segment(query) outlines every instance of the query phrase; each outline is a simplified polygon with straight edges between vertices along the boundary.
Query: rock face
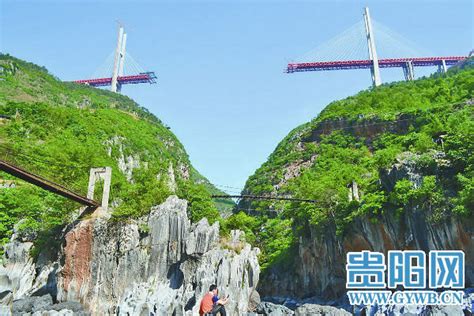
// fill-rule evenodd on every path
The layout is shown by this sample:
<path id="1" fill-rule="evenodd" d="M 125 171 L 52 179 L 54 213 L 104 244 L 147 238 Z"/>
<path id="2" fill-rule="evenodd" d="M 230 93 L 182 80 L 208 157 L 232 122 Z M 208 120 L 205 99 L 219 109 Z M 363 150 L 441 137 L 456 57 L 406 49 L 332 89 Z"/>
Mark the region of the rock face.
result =
<path id="1" fill-rule="evenodd" d="M 259 268 L 257 257 L 259 250 L 243 243 L 235 250 L 230 247 L 224 247 L 219 240 L 219 227 L 217 222 L 212 226 L 204 219 L 192 225 L 187 216 L 187 206 L 185 201 L 172 196 L 165 203 L 152 209 L 148 217 L 126 223 L 112 223 L 104 218 L 85 220 L 78 224 L 65 235 L 63 248 L 56 259 L 34 265 L 28 256 L 24 256 L 15 261 L 16 257 L 8 258 L 6 268 L 0 272 L 1 287 L 8 287 L 16 300 L 35 293 L 39 289 L 48 290 L 54 301 L 63 302 L 79 301 L 93 315 L 115 314 L 146 315 L 171 315 L 194 314 L 198 312 L 200 300 L 212 283 L 217 284 L 222 296 L 229 294 L 230 300 L 226 308 L 230 314 L 247 313 L 249 300 L 257 285 L 259 277 Z M 16 245 L 13 252 L 7 249 L 7 254 L 13 253 L 17 255 L 23 253 L 20 246 Z M 21 277 L 22 271 L 26 271 L 25 276 Z"/>
<path id="2" fill-rule="evenodd" d="M 32 287 L 35 276 L 35 266 L 32 259 L 29 255 L 31 249 L 33 245 L 31 242 L 21 242 L 16 240 L 16 236 L 14 234 L 12 242 L 5 246 L 5 250 L 7 261 L 5 266 L 0 266 L 0 292 L 10 292 L 15 294 L 15 298 L 30 294 L 29 291 Z"/>
<path id="3" fill-rule="evenodd" d="M 352 251 L 370 250 L 385 253 L 389 250 L 409 250 L 414 249 L 428 252 L 435 249 L 450 249 L 463 250 L 465 254 L 465 277 L 466 287 L 474 287 L 474 218 L 466 218 L 461 221 L 451 216 L 440 222 L 435 222 L 430 218 L 431 214 L 429 209 L 413 208 L 404 212 L 399 217 L 393 212 L 385 212 L 378 221 L 372 221 L 367 218 L 361 217 L 354 221 L 346 234 L 340 237 L 336 236 L 336 227 L 327 226 L 324 231 L 311 229 L 310 234 L 299 239 L 298 257 L 295 261 L 295 268 L 290 270 L 277 266 L 273 267 L 263 276 L 260 283 L 259 292 L 265 296 L 313 297 L 313 296 L 331 299 L 338 298 L 344 295 L 346 278 L 345 271 L 346 253 Z M 422 176 L 412 162 L 413 157 L 409 157 L 405 155 L 390 169 L 380 176 L 382 183 L 390 192 L 397 179 L 409 179 L 415 187 Z"/>

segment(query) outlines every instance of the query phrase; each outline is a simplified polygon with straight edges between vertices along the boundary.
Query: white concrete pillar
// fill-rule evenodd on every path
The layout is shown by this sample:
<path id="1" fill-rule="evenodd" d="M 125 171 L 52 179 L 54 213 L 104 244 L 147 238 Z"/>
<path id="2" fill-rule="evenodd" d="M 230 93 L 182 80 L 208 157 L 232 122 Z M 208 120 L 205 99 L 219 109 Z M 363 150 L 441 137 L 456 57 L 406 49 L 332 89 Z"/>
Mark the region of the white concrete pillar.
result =
<path id="1" fill-rule="evenodd" d="M 377 86 L 381 85 L 381 81 L 380 72 L 377 53 L 376 51 L 374 35 L 372 26 L 370 18 L 369 9 L 368 7 L 365 8 L 364 17 L 367 41 L 369 54 L 369 59 L 372 60 L 371 74 L 373 83 L 373 86 Z"/>
<path id="2" fill-rule="evenodd" d="M 410 61 L 409 60 L 403 68 L 404 73 L 406 82 L 407 81 L 410 81 L 415 79 L 413 63 Z"/>
<path id="3" fill-rule="evenodd" d="M 117 92 L 117 85 L 118 81 L 117 81 L 119 73 L 120 55 L 121 50 L 122 46 L 122 42 L 124 30 L 122 26 L 120 25 L 119 27 L 117 43 L 116 51 L 115 52 L 114 65 L 112 78 L 111 89 L 112 92 Z"/>
<path id="4" fill-rule="evenodd" d="M 103 173 L 104 185 L 102 199 L 102 205 L 101 205 L 104 211 L 107 211 L 108 207 L 110 191 L 111 181 L 111 174 L 112 170 L 111 167 L 105 167 Z"/>
<path id="5" fill-rule="evenodd" d="M 119 58 L 119 66 L 118 77 L 119 77 L 123 76 L 124 70 L 125 55 L 126 49 L 126 45 L 127 35 L 128 34 L 124 33 L 122 39 L 122 43 Z M 121 91 L 121 86 L 120 82 L 117 81 L 117 87 L 116 91 L 119 92 Z"/>
<path id="6" fill-rule="evenodd" d="M 438 72 L 442 73 L 446 73 L 447 72 L 447 68 L 446 61 L 444 59 L 440 62 L 442 63 L 438 66 Z"/>
<path id="7" fill-rule="evenodd" d="M 90 172 L 88 190 L 87 194 L 87 198 L 94 200 L 94 191 L 96 182 L 100 180 L 104 181 L 102 196 L 101 208 L 103 212 L 107 212 L 108 208 L 109 199 L 111 182 L 111 174 L 112 170 L 111 167 L 103 167 L 99 168 L 91 168 Z"/>
<path id="8" fill-rule="evenodd" d="M 96 175 L 95 168 L 91 168 L 90 172 L 88 188 L 87 194 L 87 198 L 93 200 L 94 198 L 94 192 L 96 179 Z"/>
<path id="9" fill-rule="evenodd" d="M 127 33 L 124 33 L 122 39 L 122 44 L 120 54 L 120 60 L 118 76 L 123 76 L 124 68 L 125 55 L 126 51 L 126 47 Z"/>

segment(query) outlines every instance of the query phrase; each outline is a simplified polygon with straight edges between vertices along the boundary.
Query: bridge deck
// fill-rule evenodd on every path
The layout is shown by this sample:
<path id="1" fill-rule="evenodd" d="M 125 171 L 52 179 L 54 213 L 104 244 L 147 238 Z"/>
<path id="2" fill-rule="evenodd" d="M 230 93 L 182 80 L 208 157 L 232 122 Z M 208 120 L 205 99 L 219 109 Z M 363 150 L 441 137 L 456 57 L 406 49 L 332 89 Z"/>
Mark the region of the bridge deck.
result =
<path id="1" fill-rule="evenodd" d="M 54 193 L 72 200 L 86 206 L 96 208 L 101 205 L 97 202 L 74 192 L 60 185 L 24 170 L 7 162 L 0 160 L 0 170 L 10 174 L 32 184 Z"/>
<path id="2" fill-rule="evenodd" d="M 372 60 L 349 60 L 347 61 L 312 62 L 304 63 L 289 63 L 286 70 L 287 73 L 311 71 L 343 70 L 344 69 L 367 69 L 372 67 Z M 448 57 L 433 57 L 411 58 L 381 59 L 379 59 L 379 68 L 404 67 L 409 62 L 411 62 L 413 66 L 437 66 L 442 65 L 443 60 L 447 66 L 456 64 L 456 63 L 467 58 L 463 56 L 452 56 Z"/>
<path id="3" fill-rule="evenodd" d="M 289 201 L 300 202 L 317 203 L 318 201 L 309 199 L 305 199 L 286 197 L 270 196 L 250 195 L 211 195 L 211 198 L 218 199 L 232 199 L 234 198 L 239 199 L 243 199 L 264 200 L 272 200 Z"/>
<path id="4" fill-rule="evenodd" d="M 118 77 L 118 81 L 120 85 L 127 84 L 131 84 L 148 83 L 152 84 L 156 83 L 156 76 L 154 72 L 145 72 L 147 73 L 142 73 L 138 75 L 122 76 Z M 107 78 L 87 79 L 82 80 L 78 80 L 74 81 L 76 83 L 85 84 L 96 87 L 99 86 L 108 86 L 112 84 L 112 78 L 111 77 Z"/>

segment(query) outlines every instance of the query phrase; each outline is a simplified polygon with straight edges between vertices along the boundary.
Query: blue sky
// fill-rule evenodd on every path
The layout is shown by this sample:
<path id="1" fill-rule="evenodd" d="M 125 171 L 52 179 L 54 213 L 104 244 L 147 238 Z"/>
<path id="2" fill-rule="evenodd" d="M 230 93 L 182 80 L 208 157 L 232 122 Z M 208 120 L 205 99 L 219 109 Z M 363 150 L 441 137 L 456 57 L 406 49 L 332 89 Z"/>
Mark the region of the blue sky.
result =
<path id="1" fill-rule="evenodd" d="M 330 102 L 353 94 L 370 86 L 370 72 L 363 70 L 286 74 L 282 72 L 288 61 L 302 55 L 337 35 L 361 19 L 364 5 L 370 7 L 372 17 L 428 51 L 438 55 L 465 55 L 473 48 L 473 5 L 471 1 L 221 1 L 16 1 L 0 0 L 0 50 L 46 67 L 61 80 L 83 79 L 90 77 L 114 49 L 116 40 L 116 20 L 122 21 L 128 33 L 127 49 L 143 68 L 156 71 L 159 84 L 125 86 L 123 92 L 147 108 L 165 122 L 184 144 L 194 166 L 215 184 L 241 188 L 247 179 L 267 158 L 282 138 L 295 127 L 313 118 Z M 382 70 L 382 80 L 387 81 L 402 80 L 401 69 Z"/>

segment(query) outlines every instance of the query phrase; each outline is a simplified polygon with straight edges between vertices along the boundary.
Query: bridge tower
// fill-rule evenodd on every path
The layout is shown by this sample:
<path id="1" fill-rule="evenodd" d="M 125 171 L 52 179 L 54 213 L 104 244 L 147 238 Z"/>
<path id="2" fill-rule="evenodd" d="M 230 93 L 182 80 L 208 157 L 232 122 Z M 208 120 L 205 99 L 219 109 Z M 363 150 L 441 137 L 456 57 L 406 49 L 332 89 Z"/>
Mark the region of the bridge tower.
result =
<path id="1" fill-rule="evenodd" d="M 365 7 L 364 16 L 365 27 L 366 33 L 367 42 L 368 46 L 369 58 L 372 62 L 371 73 L 372 78 L 373 86 L 379 86 L 381 83 L 379 64 L 377 53 L 376 51 L 374 35 L 368 7 Z"/>
<path id="2" fill-rule="evenodd" d="M 119 23 L 118 32 L 117 45 L 113 52 L 114 58 L 112 68 L 112 75 L 109 71 L 102 77 L 90 79 L 74 80 L 75 83 L 84 84 L 95 87 L 111 86 L 110 90 L 113 92 L 120 93 L 122 85 L 129 84 L 139 84 L 144 83 L 155 84 L 157 79 L 156 74 L 152 71 L 145 71 L 135 62 L 129 53 L 127 55 L 127 63 L 133 67 L 124 68 L 125 62 L 127 35 L 124 30 L 124 26 Z M 124 75 L 124 71 L 132 72 Z M 110 69 L 109 63 L 106 68 Z"/>
<path id="3" fill-rule="evenodd" d="M 127 35 L 124 31 L 123 25 L 119 25 L 117 44 L 114 61 L 113 73 L 111 87 L 112 92 L 121 92 L 121 85 L 118 81 L 118 77 L 123 75 L 124 63 L 125 57 L 126 43 Z"/>

